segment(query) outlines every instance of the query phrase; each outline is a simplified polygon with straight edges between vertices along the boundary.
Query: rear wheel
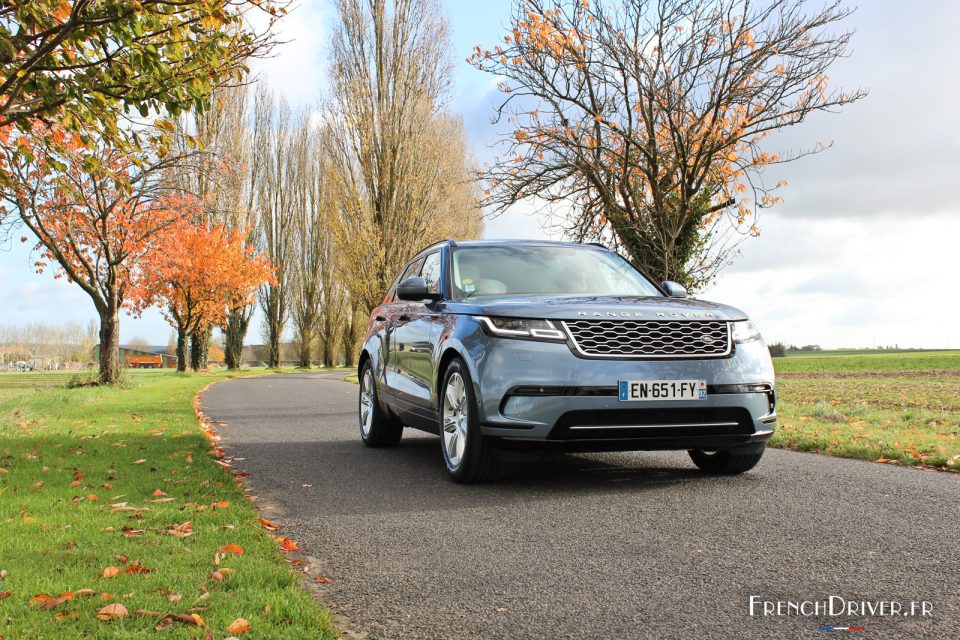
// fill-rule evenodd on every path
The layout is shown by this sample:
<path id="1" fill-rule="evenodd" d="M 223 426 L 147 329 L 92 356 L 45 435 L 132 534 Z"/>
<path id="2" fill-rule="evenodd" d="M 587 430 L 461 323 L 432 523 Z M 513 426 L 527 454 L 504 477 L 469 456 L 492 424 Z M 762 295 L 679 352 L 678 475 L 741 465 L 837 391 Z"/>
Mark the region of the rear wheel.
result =
<path id="1" fill-rule="evenodd" d="M 761 460 L 764 451 L 762 447 L 758 450 L 752 449 L 744 451 L 733 450 L 719 451 L 690 450 L 689 454 L 693 462 L 703 471 L 714 474 L 731 475 L 741 474 L 754 468 Z"/>
<path id="2" fill-rule="evenodd" d="M 386 447 L 395 445 L 401 440 L 403 428 L 402 424 L 384 413 L 380 405 L 371 361 L 367 360 L 363 367 L 360 379 L 359 402 L 359 420 L 361 436 L 365 444 L 370 447 Z"/>
<path id="3" fill-rule="evenodd" d="M 446 369 L 440 400 L 440 440 L 443 459 L 451 479 L 460 483 L 474 483 L 494 480 L 499 472 L 499 462 L 489 440 L 481 435 L 478 420 L 478 414 L 472 382 L 466 366 L 461 359 L 454 359 Z"/>

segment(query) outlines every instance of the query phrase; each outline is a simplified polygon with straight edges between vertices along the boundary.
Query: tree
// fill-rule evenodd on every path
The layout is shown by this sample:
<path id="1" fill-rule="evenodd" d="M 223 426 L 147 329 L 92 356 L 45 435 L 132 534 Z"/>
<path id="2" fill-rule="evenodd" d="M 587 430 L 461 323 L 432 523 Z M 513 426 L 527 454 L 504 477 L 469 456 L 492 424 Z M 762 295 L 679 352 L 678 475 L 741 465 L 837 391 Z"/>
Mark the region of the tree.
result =
<path id="1" fill-rule="evenodd" d="M 311 126 L 306 113 L 299 118 L 299 125 L 291 151 L 291 161 L 298 166 L 293 173 L 297 180 L 295 187 L 296 196 L 292 206 L 293 222 L 289 276 L 291 296 L 291 313 L 298 350 L 298 359 L 301 367 L 311 367 L 315 342 L 326 333 L 321 325 L 325 303 L 335 303 L 336 274 L 329 268 L 335 263 L 334 248 L 334 227 L 337 210 L 333 197 L 332 164 L 326 141 L 326 131 Z M 330 320 L 339 321 L 331 314 Z"/>
<path id="2" fill-rule="evenodd" d="M 177 189 L 196 196 L 202 204 L 196 223 L 210 226 L 222 224 L 231 229 L 252 229 L 248 242 L 255 242 L 253 204 L 257 172 L 252 161 L 251 139 L 247 107 L 249 90 L 245 75 L 238 86 L 224 85 L 216 87 L 212 93 L 209 110 L 185 112 L 177 121 L 173 139 L 173 153 L 186 154 L 197 146 L 200 150 L 190 155 L 193 161 L 174 174 L 173 181 Z M 230 368 L 239 368 L 240 352 L 254 305 L 231 310 L 225 326 L 225 360 Z M 205 368 L 212 331 L 195 334 L 191 339 L 191 367 Z"/>
<path id="3" fill-rule="evenodd" d="M 38 273 L 54 264 L 56 278 L 65 277 L 90 296 L 99 314 L 99 378 L 102 383 L 111 384 L 118 380 L 119 312 L 127 300 L 132 270 L 148 253 L 158 233 L 177 221 L 181 213 L 158 203 L 162 175 L 175 164 L 175 159 L 157 159 L 157 155 L 147 152 L 135 161 L 118 150 L 102 145 L 89 149 L 77 135 L 57 126 L 48 127 L 36 122 L 28 133 L 14 132 L 0 151 L 0 165 L 14 178 L 13 182 L 0 187 L 0 195 L 18 214 L 16 222 L 27 227 L 37 240 L 38 259 L 35 263 Z"/>
<path id="4" fill-rule="evenodd" d="M 190 214 L 180 216 L 180 222 L 160 234 L 155 249 L 145 256 L 137 273 L 136 286 L 133 292 L 133 308 L 138 312 L 155 304 L 161 305 L 165 316 L 177 332 L 178 371 L 186 370 L 188 338 L 226 320 L 228 310 L 242 304 L 249 304 L 259 286 L 273 278 L 271 264 L 245 243 L 246 230 L 229 231 L 222 225 L 211 227 L 189 222 Z M 199 207 L 194 199 L 181 197 L 180 201 L 171 205 L 182 210 Z"/>
<path id="5" fill-rule="evenodd" d="M 837 109 L 866 95 L 863 91 L 846 92 L 830 89 L 826 71 L 846 51 L 851 32 L 836 29 L 850 12 L 837 1 L 807 12 L 805 0 L 774 0 L 756 5 L 748 0 L 673 0 L 613 2 L 578 0 L 516 0 L 511 32 L 492 50 L 477 48 L 468 60 L 477 68 L 503 78 L 500 88 L 505 95 L 496 118 L 507 117 L 513 131 L 504 137 L 505 151 L 484 173 L 488 201 L 496 213 L 519 201 L 535 197 L 567 209 L 559 224 L 577 240 L 608 240 L 658 279 L 674 279 L 694 288 L 704 285 L 727 262 L 740 238 L 758 234 L 757 211 L 778 203 L 777 186 L 764 184 L 762 169 L 820 150 L 822 146 L 781 156 L 771 154 L 763 140 L 772 132 L 801 123 L 812 113 Z"/>
<path id="6" fill-rule="evenodd" d="M 255 205 L 257 220 L 257 239 L 261 250 L 276 267 L 276 278 L 260 286 L 258 297 L 264 316 L 264 335 L 267 345 L 267 365 L 274 368 L 279 366 L 281 342 L 288 316 L 290 291 L 289 272 L 291 265 L 291 236 L 294 219 L 296 172 L 297 168 L 292 159 L 293 133 L 298 126 L 291 122 L 290 110 L 284 98 L 277 100 L 267 87 L 261 87 L 257 95 L 254 118 L 254 152 L 258 172 Z"/>
<path id="7" fill-rule="evenodd" d="M 397 270 L 415 251 L 429 243 L 449 236 L 474 237 L 483 227 L 466 164 L 466 144 L 460 122 L 442 109 L 448 93 L 451 69 L 448 27 L 436 0 L 336 0 L 339 23 L 332 41 L 331 69 L 334 89 L 327 111 L 327 125 L 339 183 L 340 214 L 337 229 L 338 259 L 354 315 L 364 316 L 380 302 Z"/>
<path id="8" fill-rule="evenodd" d="M 249 57 L 268 53 L 273 43 L 269 34 L 275 17 L 285 12 L 284 0 L 112 0 L 0 0 L 0 131 L 15 126 L 23 132 L 31 131 L 35 120 L 60 123 L 71 131 L 94 130 L 113 147 L 123 146 L 132 130 L 118 124 L 131 108 L 143 115 L 166 112 L 174 116 L 190 108 L 204 109 L 211 89 L 226 78 L 238 76 Z M 268 14 L 267 28 L 260 32 L 252 30 L 252 12 Z M 12 180 L 12 175 L 0 172 L 0 182 Z"/>

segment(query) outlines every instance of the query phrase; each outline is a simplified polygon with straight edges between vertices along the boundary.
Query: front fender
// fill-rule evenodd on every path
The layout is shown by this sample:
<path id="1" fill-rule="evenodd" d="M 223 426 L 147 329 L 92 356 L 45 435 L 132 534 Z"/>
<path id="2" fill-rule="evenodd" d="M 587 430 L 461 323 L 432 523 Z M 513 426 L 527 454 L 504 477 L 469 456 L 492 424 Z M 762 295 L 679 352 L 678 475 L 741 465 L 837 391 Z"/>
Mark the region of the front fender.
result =
<path id="1" fill-rule="evenodd" d="M 481 379 L 478 363 L 484 356 L 484 343 L 485 337 L 478 321 L 472 316 L 453 316 L 456 320 L 446 326 L 440 337 L 434 357 L 434 375 L 433 388 L 436 394 L 435 402 L 439 411 L 439 399 L 442 371 L 441 367 L 445 365 L 448 358 L 455 354 L 464 362 L 469 372 L 474 389 L 475 397 L 479 399 L 483 397 L 481 391 Z M 482 402 L 477 402 L 481 421 L 485 419 Z"/>

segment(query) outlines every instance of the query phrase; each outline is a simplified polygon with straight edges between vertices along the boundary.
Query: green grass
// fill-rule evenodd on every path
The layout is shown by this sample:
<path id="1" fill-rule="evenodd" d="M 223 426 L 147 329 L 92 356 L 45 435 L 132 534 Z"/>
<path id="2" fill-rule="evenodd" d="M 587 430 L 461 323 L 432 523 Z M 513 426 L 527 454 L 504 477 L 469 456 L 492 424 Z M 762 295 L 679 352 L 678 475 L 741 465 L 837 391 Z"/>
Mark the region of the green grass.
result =
<path id="1" fill-rule="evenodd" d="M 199 428 L 191 403 L 196 392 L 208 383 L 229 378 L 234 374 L 181 375 L 168 371 L 132 373 L 127 387 L 66 389 L 59 385 L 24 388 L 18 373 L 0 375 L 0 569 L 0 593 L 12 594 L 0 601 L 0 634 L 8 638 L 137 638 L 153 636 L 159 620 L 137 616 L 106 622 L 96 619 L 96 612 L 106 604 L 121 603 L 131 612 L 142 609 L 166 613 L 197 613 L 215 638 L 226 638 L 228 624 L 241 616 L 253 625 L 247 638 L 336 638 L 329 616 L 303 588 L 273 536 L 259 523 L 257 513 L 231 475 L 214 461 L 210 442 Z M 39 594 L 54 595 L 91 588 L 96 595 L 69 600 L 46 612 L 28 601 Z M 239 544 L 244 554 L 223 556 L 221 566 L 232 570 L 221 583 L 211 577 L 219 547 Z M 161 635 L 167 638 L 202 638 L 204 631 L 177 621 Z M 127 567 L 138 563 L 151 571 L 102 578 L 106 566 Z M 192 522 L 192 536 L 181 538 L 166 533 L 172 526 Z M 42 374 L 47 382 L 65 374 Z M 110 507 L 124 503 L 133 511 Z"/>
<path id="2" fill-rule="evenodd" d="M 896 353 L 819 356 L 793 356 L 774 360 L 778 373 L 789 374 L 778 378 L 778 429 L 770 443 L 774 446 L 912 466 L 920 465 L 945 470 L 960 471 L 960 352 L 902 352 Z"/>
<path id="3" fill-rule="evenodd" d="M 956 351 L 934 351 L 882 352 L 860 353 L 855 351 L 843 352 L 825 352 L 815 355 L 791 355 L 781 358 L 773 358 L 777 373 L 812 372 L 881 371 L 919 371 L 942 370 L 960 370 L 960 350 Z"/>

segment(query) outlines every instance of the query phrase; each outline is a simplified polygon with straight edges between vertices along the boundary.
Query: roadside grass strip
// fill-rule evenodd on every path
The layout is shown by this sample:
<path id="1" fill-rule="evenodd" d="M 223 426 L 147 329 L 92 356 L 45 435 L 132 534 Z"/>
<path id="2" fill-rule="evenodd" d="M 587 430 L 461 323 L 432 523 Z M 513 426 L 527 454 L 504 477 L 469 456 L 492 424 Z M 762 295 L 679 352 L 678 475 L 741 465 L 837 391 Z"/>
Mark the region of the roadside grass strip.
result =
<path id="1" fill-rule="evenodd" d="M 132 375 L 126 388 L 33 388 L 0 386 L 0 638 L 144 638 L 162 631 L 165 638 L 222 638 L 233 636 L 279 639 L 338 637 L 328 614 L 301 585 L 285 551 L 296 545 L 276 533 L 276 525 L 261 519 L 224 462 L 217 459 L 216 435 L 200 428 L 192 401 L 200 388 L 235 374 L 184 375 L 166 371 Z"/>
<path id="2" fill-rule="evenodd" d="M 778 428 L 771 442 L 772 446 L 908 466 L 916 466 L 960 473 L 960 358 L 955 354 L 947 355 L 884 354 L 872 356 L 849 356 L 798 358 L 810 365 L 805 373 L 792 362 L 788 375 L 778 378 Z M 910 367 L 925 356 L 929 369 Z M 783 363 L 794 358 L 774 359 L 779 373 L 784 370 Z M 867 359 L 870 363 L 862 369 L 853 368 Z"/>

